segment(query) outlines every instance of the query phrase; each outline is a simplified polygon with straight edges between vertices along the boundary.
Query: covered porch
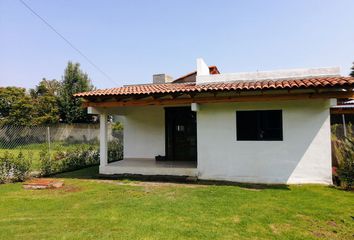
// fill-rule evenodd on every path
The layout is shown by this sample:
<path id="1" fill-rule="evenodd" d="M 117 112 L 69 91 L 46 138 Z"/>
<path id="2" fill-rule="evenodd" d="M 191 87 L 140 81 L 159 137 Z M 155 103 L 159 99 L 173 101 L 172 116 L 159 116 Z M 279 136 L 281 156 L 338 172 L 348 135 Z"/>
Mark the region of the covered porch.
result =
<path id="1" fill-rule="evenodd" d="M 198 174 L 197 168 L 196 123 L 196 114 L 192 110 L 191 105 L 179 105 L 170 107 L 158 106 L 135 107 L 103 108 L 94 107 L 89 108 L 90 113 L 99 114 L 100 118 L 100 174 L 115 175 L 131 174 L 134 175 L 146 175 L 175 176 L 196 177 Z M 109 114 L 119 116 L 119 121 L 123 123 L 124 128 L 123 133 L 123 160 L 108 162 L 108 135 L 107 127 Z M 111 161 L 116 159 L 109 159 Z"/>
<path id="2" fill-rule="evenodd" d="M 145 175 L 163 175 L 180 176 L 197 177 L 197 166 L 196 162 L 190 161 L 157 161 L 153 159 L 129 158 L 119 161 L 110 163 L 106 165 L 100 167 L 100 173 L 109 174 L 109 175 L 116 174 L 122 174 Z"/>

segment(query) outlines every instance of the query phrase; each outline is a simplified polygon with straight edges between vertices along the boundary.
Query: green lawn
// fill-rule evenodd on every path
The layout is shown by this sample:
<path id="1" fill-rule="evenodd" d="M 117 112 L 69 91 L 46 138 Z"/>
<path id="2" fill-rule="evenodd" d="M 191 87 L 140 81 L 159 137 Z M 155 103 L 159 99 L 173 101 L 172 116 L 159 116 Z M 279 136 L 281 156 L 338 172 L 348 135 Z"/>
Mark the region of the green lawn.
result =
<path id="1" fill-rule="evenodd" d="M 48 145 L 45 143 L 41 144 L 30 144 L 21 146 L 14 148 L 0 148 L 0 155 L 5 154 L 3 153 L 8 152 L 17 155 L 21 152 L 27 157 L 32 159 L 32 166 L 33 170 L 38 170 L 39 168 L 40 160 L 40 152 L 44 149 L 48 149 Z M 84 143 L 80 143 L 70 144 L 62 142 L 54 142 L 51 144 L 50 151 L 51 149 L 51 154 L 53 154 L 58 151 L 65 151 L 75 149 L 80 147 L 89 146 L 94 146 L 98 147 L 98 144 L 93 145 L 89 145 Z"/>
<path id="2" fill-rule="evenodd" d="M 354 239 L 354 192 L 347 192 L 324 186 L 309 186 L 271 187 L 260 189 L 244 186 L 227 186 L 162 184 L 127 181 L 108 181 L 88 179 L 97 173 L 97 166 L 72 173 L 67 173 L 57 176 L 65 180 L 66 186 L 60 190 L 22 190 L 22 183 L 0 185 L 0 239 Z"/>

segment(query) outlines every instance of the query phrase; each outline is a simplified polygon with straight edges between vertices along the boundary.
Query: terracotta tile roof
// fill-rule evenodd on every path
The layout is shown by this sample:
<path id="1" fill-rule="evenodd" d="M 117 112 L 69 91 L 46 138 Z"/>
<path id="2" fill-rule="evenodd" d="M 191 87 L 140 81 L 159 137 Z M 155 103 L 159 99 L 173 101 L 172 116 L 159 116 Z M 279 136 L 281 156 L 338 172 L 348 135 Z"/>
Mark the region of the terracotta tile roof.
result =
<path id="1" fill-rule="evenodd" d="M 315 77 L 299 79 L 268 80 L 254 81 L 241 81 L 231 82 L 211 83 L 205 84 L 185 83 L 152 84 L 133 85 L 115 88 L 98 90 L 75 94 L 76 97 L 103 96 L 132 95 L 148 94 L 171 93 L 190 93 L 197 92 L 220 91 L 236 91 L 259 90 L 284 89 L 328 88 L 339 87 L 354 87 L 354 78 L 352 77 L 334 76 L 336 77 Z"/>

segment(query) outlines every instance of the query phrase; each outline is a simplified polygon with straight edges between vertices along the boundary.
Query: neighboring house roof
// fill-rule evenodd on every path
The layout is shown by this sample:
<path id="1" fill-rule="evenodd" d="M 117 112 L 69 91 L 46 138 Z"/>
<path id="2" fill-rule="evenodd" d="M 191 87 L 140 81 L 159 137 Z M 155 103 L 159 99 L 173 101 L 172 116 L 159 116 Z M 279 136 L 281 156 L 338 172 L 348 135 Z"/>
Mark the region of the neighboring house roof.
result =
<path id="1" fill-rule="evenodd" d="M 342 99 L 338 99 L 337 102 L 338 104 L 336 106 L 332 106 L 331 109 L 331 113 L 334 114 L 354 114 L 354 100 Z"/>
<path id="2" fill-rule="evenodd" d="M 354 105 L 354 100 L 350 100 L 348 101 L 347 101 L 343 104 L 347 104 Z"/>
<path id="3" fill-rule="evenodd" d="M 293 79 L 273 80 L 247 81 L 226 82 L 202 84 L 188 83 L 176 83 L 132 85 L 115 88 L 97 90 L 75 94 L 76 97 L 105 96 L 132 95 L 150 94 L 169 93 L 186 93 L 216 91 L 237 91 L 260 90 L 283 89 L 306 89 L 313 88 L 311 89 L 343 87 L 354 87 L 354 78 L 352 77 L 334 76 L 336 77 L 313 77 Z"/>
<path id="4" fill-rule="evenodd" d="M 191 82 L 195 82 L 196 80 L 197 71 L 194 71 L 180 77 L 174 80 L 172 83 L 180 83 Z M 217 74 L 221 74 L 216 66 L 209 66 L 209 73 L 212 75 Z"/>
<path id="5" fill-rule="evenodd" d="M 334 106 L 331 107 L 331 114 L 354 114 L 354 100 L 346 101 L 343 102 L 338 100 L 338 105 Z"/>

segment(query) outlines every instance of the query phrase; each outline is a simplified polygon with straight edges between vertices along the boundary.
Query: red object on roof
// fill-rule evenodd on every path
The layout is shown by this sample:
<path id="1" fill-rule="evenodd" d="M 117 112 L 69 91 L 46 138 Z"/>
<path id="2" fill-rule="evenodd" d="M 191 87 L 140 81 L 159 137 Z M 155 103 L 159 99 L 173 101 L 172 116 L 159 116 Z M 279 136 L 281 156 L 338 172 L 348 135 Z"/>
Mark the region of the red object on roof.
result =
<path id="1" fill-rule="evenodd" d="M 283 89 L 306 89 L 311 88 L 344 87 L 354 87 L 354 77 L 348 77 L 336 76 L 334 77 L 312 77 L 295 79 L 248 81 L 225 82 L 204 84 L 186 83 L 149 84 L 133 85 L 108 89 L 97 90 L 75 94 L 76 97 L 103 96 L 128 95 L 153 94 L 164 93 L 190 93 L 197 92 L 220 91 L 237 91 L 260 90 Z"/>
<path id="2" fill-rule="evenodd" d="M 185 75 L 174 80 L 172 83 L 180 83 L 191 82 L 195 82 L 196 80 L 197 71 L 196 71 L 189 73 Z M 221 74 L 216 66 L 209 66 L 209 73 L 212 75 L 217 74 Z"/>

